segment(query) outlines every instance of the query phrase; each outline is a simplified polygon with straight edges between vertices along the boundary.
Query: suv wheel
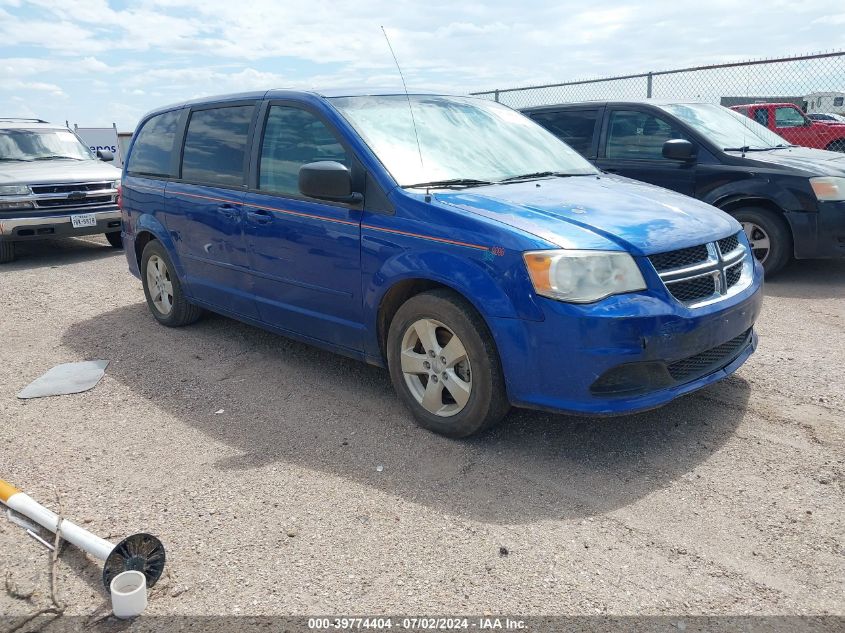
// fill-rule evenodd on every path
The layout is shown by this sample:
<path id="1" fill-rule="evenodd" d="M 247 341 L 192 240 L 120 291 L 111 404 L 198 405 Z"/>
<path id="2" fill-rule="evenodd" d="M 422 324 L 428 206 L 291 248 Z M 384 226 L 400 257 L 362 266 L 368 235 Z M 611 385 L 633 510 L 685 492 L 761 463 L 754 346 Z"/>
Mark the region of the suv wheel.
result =
<path id="1" fill-rule="evenodd" d="M 119 231 L 105 233 L 105 237 L 111 246 L 117 249 L 122 249 L 123 247 L 121 232 Z"/>
<path id="2" fill-rule="evenodd" d="M 743 208 L 731 213 L 741 224 L 750 244 L 752 252 L 757 260 L 761 263 L 767 276 L 771 276 L 782 269 L 791 260 L 792 242 L 790 231 L 784 220 L 769 210 L 760 208 Z"/>
<path id="3" fill-rule="evenodd" d="M 143 251 L 141 262 L 141 275 L 145 295 L 149 309 L 158 322 L 169 327 L 177 327 L 187 325 L 196 321 L 202 315 L 202 309 L 188 302 L 185 296 L 171 260 L 165 249 L 158 240 L 153 240 L 146 245 Z"/>
<path id="4" fill-rule="evenodd" d="M 15 247 L 14 242 L 8 241 L 0 241 L 0 263 L 7 263 L 13 261 L 15 258 Z"/>
<path id="5" fill-rule="evenodd" d="M 490 427 L 501 420 L 509 409 L 499 358 L 486 324 L 472 307 L 451 291 L 437 290 L 416 295 L 400 307 L 391 323 L 387 343 L 388 366 L 394 387 L 421 427 L 454 438 L 466 437 Z"/>

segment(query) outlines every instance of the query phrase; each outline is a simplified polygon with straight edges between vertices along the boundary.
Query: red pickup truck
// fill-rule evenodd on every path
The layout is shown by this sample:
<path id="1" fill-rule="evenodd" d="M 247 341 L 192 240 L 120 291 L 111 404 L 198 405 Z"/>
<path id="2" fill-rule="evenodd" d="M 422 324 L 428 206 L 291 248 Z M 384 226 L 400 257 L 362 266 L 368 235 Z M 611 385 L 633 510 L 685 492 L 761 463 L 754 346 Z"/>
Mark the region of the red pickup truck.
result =
<path id="1" fill-rule="evenodd" d="M 845 124 L 828 121 L 815 121 L 810 119 L 795 105 L 791 103 L 764 103 L 732 106 L 733 110 L 745 115 L 771 130 L 793 144 L 813 148 L 841 152 L 845 152 Z"/>

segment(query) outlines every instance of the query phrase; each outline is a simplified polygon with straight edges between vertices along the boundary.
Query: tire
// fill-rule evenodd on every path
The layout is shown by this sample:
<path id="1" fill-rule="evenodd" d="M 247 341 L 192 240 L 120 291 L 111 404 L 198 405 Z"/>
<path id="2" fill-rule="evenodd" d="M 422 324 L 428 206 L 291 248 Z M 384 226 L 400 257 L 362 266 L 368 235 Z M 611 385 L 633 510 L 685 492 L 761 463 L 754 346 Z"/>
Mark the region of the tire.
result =
<path id="1" fill-rule="evenodd" d="M 118 249 L 122 249 L 123 247 L 121 232 L 119 231 L 112 232 L 106 233 L 105 232 L 105 236 L 110 245 L 114 248 Z"/>
<path id="2" fill-rule="evenodd" d="M 387 342 L 387 360 L 393 386 L 420 426 L 447 437 L 463 438 L 490 428 L 501 420 L 510 409 L 498 353 L 486 324 L 472 306 L 453 292 L 446 290 L 434 290 L 414 296 L 401 306 L 391 322 Z"/>
<path id="3" fill-rule="evenodd" d="M 778 272 L 791 260 L 793 248 L 791 232 L 785 220 L 776 213 L 764 208 L 749 207 L 730 212 L 741 224 L 752 245 L 752 251 L 763 266 L 766 276 L 770 277 Z M 760 246 L 755 249 L 755 244 Z"/>
<path id="4" fill-rule="evenodd" d="M 12 262 L 15 258 L 15 246 L 14 242 L 8 241 L 0 241 L 0 264 Z"/>
<path id="5" fill-rule="evenodd" d="M 144 248 L 141 260 L 141 274 L 144 291 L 148 307 L 156 320 L 163 325 L 170 327 L 179 327 L 191 324 L 198 320 L 202 314 L 202 309 L 188 302 L 185 296 L 170 257 L 159 241 L 153 239 Z"/>
<path id="6" fill-rule="evenodd" d="M 826 148 L 828 151 L 841 152 L 845 152 L 845 139 L 837 139 L 829 144 Z"/>

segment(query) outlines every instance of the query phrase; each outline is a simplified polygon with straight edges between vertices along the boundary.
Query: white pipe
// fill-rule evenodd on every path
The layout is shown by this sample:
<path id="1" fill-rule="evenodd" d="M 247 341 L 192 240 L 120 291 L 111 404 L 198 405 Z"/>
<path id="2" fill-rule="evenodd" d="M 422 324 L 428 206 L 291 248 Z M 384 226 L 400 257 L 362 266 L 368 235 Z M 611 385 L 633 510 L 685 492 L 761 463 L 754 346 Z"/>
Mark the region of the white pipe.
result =
<path id="1" fill-rule="evenodd" d="M 17 492 L 9 497 L 5 502 L 9 508 L 25 516 L 51 532 L 55 533 L 59 530 L 61 538 L 101 560 L 106 560 L 116 545 L 95 535 L 66 519 L 62 520 L 59 527 L 59 516 L 36 502 L 26 494 L 22 492 Z"/>
<path id="2" fill-rule="evenodd" d="M 121 573 L 114 577 L 110 585 L 113 614 L 118 618 L 123 619 L 133 618 L 141 614 L 147 606 L 147 587 L 145 575 L 139 571 L 129 570 Z"/>

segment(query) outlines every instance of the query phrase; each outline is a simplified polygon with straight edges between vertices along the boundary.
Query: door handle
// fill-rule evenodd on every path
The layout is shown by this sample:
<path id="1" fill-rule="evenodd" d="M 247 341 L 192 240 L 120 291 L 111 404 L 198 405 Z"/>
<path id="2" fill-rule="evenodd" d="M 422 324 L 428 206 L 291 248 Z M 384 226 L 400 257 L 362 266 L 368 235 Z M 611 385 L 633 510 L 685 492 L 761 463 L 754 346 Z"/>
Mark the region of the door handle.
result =
<path id="1" fill-rule="evenodd" d="M 273 219 L 273 215 L 269 211 L 260 209 L 251 209 L 246 212 L 247 217 L 252 221 L 259 224 L 266 224 L 270 223 Z"/>
<path id="2" fill-rule="evenodd" d="M 230 219 L 235 219 L 239 217 L 240 213 L 239 208 L 233 205 L 224 203 L 217 207 L 218 213 Z"/>

